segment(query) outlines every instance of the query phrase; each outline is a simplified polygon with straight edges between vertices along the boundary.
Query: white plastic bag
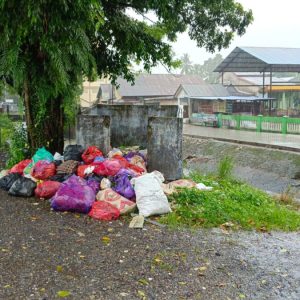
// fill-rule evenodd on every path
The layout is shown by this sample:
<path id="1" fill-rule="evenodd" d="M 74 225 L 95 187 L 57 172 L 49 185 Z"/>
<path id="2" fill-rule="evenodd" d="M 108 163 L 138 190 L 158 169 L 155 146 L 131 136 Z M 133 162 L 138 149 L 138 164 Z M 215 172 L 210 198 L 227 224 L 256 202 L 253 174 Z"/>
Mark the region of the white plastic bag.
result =
<path id="1" fill-rule="evenodd" d="M 154 172 L 147 174 L 132 179 L 131 182 L 133 185 L 136 195 L 136 200 L 137 206 L 139 210 L 139 214 L 147 217 L 152 215 L 156 215 L 165 214 L 171 212 L 167 197 L 165 195 L 161 186 L 164 179 L 163 176 L 160 176 Z"/>

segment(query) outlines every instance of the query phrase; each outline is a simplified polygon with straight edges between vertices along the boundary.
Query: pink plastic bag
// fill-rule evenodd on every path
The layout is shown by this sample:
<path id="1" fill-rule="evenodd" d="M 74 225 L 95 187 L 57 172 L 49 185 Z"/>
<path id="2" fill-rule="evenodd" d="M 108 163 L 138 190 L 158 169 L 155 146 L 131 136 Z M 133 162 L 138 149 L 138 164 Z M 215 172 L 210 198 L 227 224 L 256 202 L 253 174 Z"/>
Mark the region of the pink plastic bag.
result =
<path id="1" fill-rule="evenodd" d="M 31 171 L 31 176 L 37 179 L 44 180 L 48 179 L 50 177 L 54 176 L 56 173 L 56 168 L 55 164 L 50 162 L 46 160 L 39 160 L 34 166 Z"/>
<path id="2" fill-rule="evenodd" d="M 55 195 L 61 184 L 60 182 L 54 181 L 45 181 L 41 183 L 40 183 L 35 190 L 35 196 L 39 198 L 46 198 L 46 199 L 50 198 Z"/>
<path id="3" fill-rule="evenodd" d="M 67 211 L 83 213 L 88 213 L 90 210 L 96 198 L 95 193 L 92 188 L 88 186 L 85 180 L 73 174 L 72 176 L 62 183 L 56 194 L 52 197 L 51 202 L 51 206 L 54 210 L 59 211 Z"/>
<path id="4" fill-rule="evenodd" d="M 113 176 L 117 174 L 122 167 L 119 161 L 117 160 L 105 160 L 104 162 L 96 165 L 96 167 L 93 172 L 98 175 L 107 176 Z"/>
<path id="5" fill-rule="evenodd" d="M 96 201 L 92 206 L 92 208 L 88 215 L 93 218 L 95 219 L 102 220 L 111 221 L 109 220 L 114 220 L 118 219 L 120 215 L 120 211 L 114 206 L 111 204 L 107 202 L 101 201 Z"/>
<path id="6" fill-rule="evenodd" d="M 22 175 L 24 170 L 32 161 L 31 159 L 26 159 L 22 161 L 21 161 L 17 164 L 13 166 L 10 170 L 10 173 L 17 173 L 21 175 Z"/>

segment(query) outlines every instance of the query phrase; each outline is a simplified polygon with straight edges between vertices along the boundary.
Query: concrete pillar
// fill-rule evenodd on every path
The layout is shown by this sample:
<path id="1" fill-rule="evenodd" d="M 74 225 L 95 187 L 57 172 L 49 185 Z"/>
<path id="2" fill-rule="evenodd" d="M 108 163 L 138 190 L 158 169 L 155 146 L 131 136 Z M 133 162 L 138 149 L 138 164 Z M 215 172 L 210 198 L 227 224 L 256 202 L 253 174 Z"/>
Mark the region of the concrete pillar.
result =
<path id="1" fill-rule="evenodd" d="M 156 170 L 160 171 L 164 176 L 166 180 L 170 181 L 182 178 L 183 174 L 182 157 L 182 142 L 183 120 L 182 118 L 149 117 L 148 122 L 148 129 L 147 138 L 148 168 L 149 172 Z"/>
<path id="2" fill-rule="evenodd" d="M 110 116 L 102 116 L 102 117 L 95 115 L 78 115 L 77 120 L 76 143 L 81 145 L 85 148 L 89 146 L 95 145 L 106 155 L 110 150 Z"/>

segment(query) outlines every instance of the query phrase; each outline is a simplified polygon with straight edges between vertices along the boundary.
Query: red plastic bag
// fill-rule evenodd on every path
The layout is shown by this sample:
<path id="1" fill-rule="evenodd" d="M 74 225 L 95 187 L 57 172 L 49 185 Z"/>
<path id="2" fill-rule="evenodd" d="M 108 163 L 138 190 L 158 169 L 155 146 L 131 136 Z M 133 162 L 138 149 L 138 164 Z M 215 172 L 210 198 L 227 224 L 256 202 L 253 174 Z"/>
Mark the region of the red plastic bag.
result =
<path id="1" fill-rule="evenodd" d="M 56 168 L 55 164 L 45 160 L 41 160 L 36 163 L 31 171 L 31 176 L 32 176 L 37 179 L 44 180 L 55 175 L 56 173 Z"/>
<path id="2" fill-rule="evenodd" d="M 146 172 L 145 171 L 143 168 L 142 168 L 138 166 L 131 164 L 129 164 L 128 168 L 132 170 L 136 173 L 138 174 L 136 175 L 141 175 Z"/>
<path id="3" fill-rule="evenodd" d="M 107 160 L 97 165 L 93 172 L 98 175 L 107 176 L 113 176 L 117 174 L 122 167 L 119 161 L 117 160 Z"/>
<path id="4" fill-rule="evenodd" d="M 92 163 L 97 156 L 103 156 L 103 153 L 95 146 L 91 146 L 87 148 L 82 155 L 82 158 L 85 163 L 88 164 Z"/>
<path id="5" fill-rule="evenodd" d="M 13 166 L 10 170 L 10 173 L 17 173 L 21 175 L 22 175 L 24 170 L 32 161 L 31 159 L 26 159 L 22 161 L 21 161 L 17 164 Z"/>
<path id="6" fill-rule="evenodd" d="M 123 168 L 127 168 L 129 166 L 129 162 L 124 157 L 120 155 L 115 155 L 114 157 L 113 155 L 113 160 L 118 160 L 122 167 Z"/>
<path id="7" fill-rule="evenodd" d="M 84 173 L 87 168 L 91 166 L 89 165 L 80 165 L 77 169 L 77 175 L 83 178 L 87 175 Z"/>
<path id="8" fill-rule="evenodd" d="M 49 198 L 53 197 L 59 188 L 61 184 L 60 182 L 54 181 L 45 181 L 41 183 L 40 183 L 35 190 L 35 196 L 39 198 Z"/>
<path id="9" fill-rule="evenodd" d="M 88 215 L 93 218 L 95 219 L 102 220 L 110 221 L 111 220 L 115 220 L 119 218 L 120 214 L 120 212 L 118 208 L 107 202 L 101 201 L 98 201 L 94 202 L 90 211 Z"/>

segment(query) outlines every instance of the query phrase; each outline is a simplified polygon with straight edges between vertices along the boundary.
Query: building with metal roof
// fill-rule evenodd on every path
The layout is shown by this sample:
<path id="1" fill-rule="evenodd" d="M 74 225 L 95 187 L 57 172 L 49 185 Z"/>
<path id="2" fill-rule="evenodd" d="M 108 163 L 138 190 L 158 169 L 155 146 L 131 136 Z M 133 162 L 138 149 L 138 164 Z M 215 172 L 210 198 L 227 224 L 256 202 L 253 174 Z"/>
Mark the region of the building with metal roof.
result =
<path id="1" fill-rule="evenodd" d="M 285 72 L 300 72 L 300 48 L 290 48 L 268 47 L 237 47 L 216 67 L 215 72 Z"/>
<path id="2" fill-rule="evenodd" d="M 239 89 L 247 92 L 255 90 L 257 95 L 261 93 L 262 97 L 269 97 L 268 110 L 268 114 L 283 115 L 293 115 L 298 114 L 296 110 L 300 110 L 300 84 L 299 79 L 274 76 L 274 72 L 284 73 L 285 72 L 300 73 L 300 48 L 259 47 L 236 47 L 213 71 L 222 73 L 222 85 L 228 85 L 228 77 L 231 81 L 230 83 Z M 270 100 L 276 98 L 277 101 Z M 238 72 L 242 72 L 243 76 Z"/>

